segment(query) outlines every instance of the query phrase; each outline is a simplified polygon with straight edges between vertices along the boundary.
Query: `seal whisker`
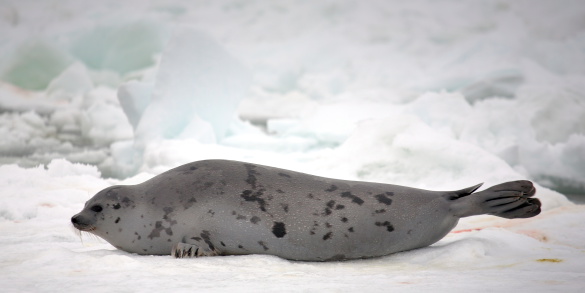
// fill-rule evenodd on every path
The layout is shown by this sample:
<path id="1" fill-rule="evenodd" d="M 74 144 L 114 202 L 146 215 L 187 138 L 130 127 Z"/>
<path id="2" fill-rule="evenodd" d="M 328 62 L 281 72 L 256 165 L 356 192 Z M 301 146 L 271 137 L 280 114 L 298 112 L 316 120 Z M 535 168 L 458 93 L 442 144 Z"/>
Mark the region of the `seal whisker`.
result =
<path id="1" fill-rule="evenodd" d="M 102 242 L 103 240 L 99 237 L 96 235 L 85 231 L 81 231 L 80 239 L 81 237 L 82 236 L 86 236 L 84 237 L 89 238 L 97 242 Z M 83 240 L 82 238 L 82 242 L 83 244 Z"/>
<path id="2" fill-rule="evenodd" d="M 81 237 L 81 232 L 80 230 L 76 228 L 71 224 L 70 227 L 74 234 L 75 234 L 79 237 Z"/>

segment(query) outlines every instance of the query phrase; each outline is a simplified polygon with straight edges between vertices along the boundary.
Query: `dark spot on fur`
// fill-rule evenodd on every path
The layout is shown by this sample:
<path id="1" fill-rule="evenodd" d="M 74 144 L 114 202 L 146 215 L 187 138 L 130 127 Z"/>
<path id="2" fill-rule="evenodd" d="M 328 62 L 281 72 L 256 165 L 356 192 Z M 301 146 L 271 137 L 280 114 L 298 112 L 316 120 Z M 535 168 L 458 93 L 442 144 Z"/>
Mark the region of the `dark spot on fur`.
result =
<path id="1" fill-rule="evenodd" d="M 171 207 L 164 207 L 163 210 L 165 212 L 165 216 L 164 214 L 163 219 L 167 220 L 168 221 L 170 220 L 169 215 L 169 214 L 173 212 L 175 210 Z"/>
<path id="2" fill-rule="evenodd" d="M 252 189 L 256 189 L 257 185 L 256 187 L 257 180 L 255 176 L 260 174 L 254 169 L 258 166 L 251 164 L 244 164 L 248 174 L 246 181 L 252 188 Z"/>
<path id="3" fill-rule="evenodd" d="M 124 197 L 121 202 L 127 207 L 131 205 L 132 201 L 130 198 L 126 197 Z"/>
<path id="4" fill-rule="evenodd" d="M 247 218 L 248 217 L 241 215 L 239 215 L 235 218 L 238 220 L 246 220 Z"/>
<path id="5" fill-rule="evenodd" d="M 279 189 L 276 190 L 277 192 L 283 194 L 281 193 L 285 193 L 283 190 Z"/>
<path id="6" fill-rule="evenodd" d="M 288 213 L 289 209 L 289 205 L 287 204 L 281 203 L 281 206 L 285 212 L 286 213 Z"/>
<path id="7" fill-rule="evenodd" d="M 349 227 L 351 228 L 348 228 L 348 231 L 353 233 L 354 232 L 354 228 L 353 227 Z"/>
<path id="8" fill-rule="evenodd" d="M 323 216 L 327 216 L 331 214 L 332 212 L 330 208 L 325 208 L 324 212 L 322 214 Z"/>
<path id="9" fill-rule="evenodd" d="M 378 202 L 382 203 L 386 205 L 391 205 L 392 203 L 392 199 L 388 198 L 385 194 L 377 194 L 379 195 L 375 195 L 375 197 L 378 201 Z"/>
<path id="10" fill-rule="evenodd" d="M 153 239 L 157 237 L 160 237 L 160 232 L 164 229 L 162 226 L 162 221 L 156 221 L 155 223 L 155 227 L 151 232 L 148 237 L 149 239 Z"/>
<path id="11" fill-rule="evenodd" d="M 291 176 L 285 173 L 278 173 L 278 175 L 284 177 L 291 178 Z"/>
<path id="12" fill-rule="evenodd" d="M 365 202 L 362 199 L 355 195 L 354 195 L 350 192 L 343 192 L 342 194 L 341 192 L 341 197 L 345 198 L 349 198 L 353 200 L 351 201 L 359 205 L 361 205 Z"/>
<path id="13" fill-rule="evenodd" d="M 329 232 L 323 236 L 323 240 L 327 240 L 331 238 L 332 236 L 332 232 Z"/>
<path id="14" fill-rule="evenodd" d="M 244 247 L 242 245 L 238 245 L 238 248 L 243 249 Z"/>
<path id="15" fill-rule="evenodd" d="M 335 201 L 334 200 L 330 200 L 326 205 L 328 206 L 326 207 L 333 208 L 335 204 Z"/>
<path id="16" fill-rule="evenodd" d="M 122 206 L 118 203 L 117 203 L 113 205 L 113 208 L 116 209 L 120 209 L 121 207 Z"/>
<path id="17" fill-rule="evenodd" d="M 331 185 L 328 189 L 324 190 L 327 192 L 332 192 L 338 189 L 339 188 L 335 185 Z"/>
<path id="18" fill-rule="evenodd" d="M 225 246 L 224 242 L 220 241 L 220 244 L 225 247 L 226 245 Z"/>
<path id="19" fill-rule="evenodd" d="M 197 167 L 193 166 L 192 166 L 188 169 L 192 171 L 197 170 Z"/>
<path id="20" fill-rule="evenodd" d="M 307 196 L 308 198 L 313 199 L 314 197 L 315 196 L 311 193 L 310 192 Z"/>
<path id="21" fill-rule="evenodd" d="M 378 209 L 380 210 L 375 210 L 376 215 L 377 214 L 381 213 L 385 213 L 386 211 L 386 209 Z"/>
<path id="22" fill-rule="evenodd" d="M 258 217 L 256 216 L 254 216 L 249 220 L 254 224 L 256 224 L 260 221 L 262 220 Z"/>
<path id="23" fill-rule="evenodd" d="M 266 212 L 266 201 L 262 198 L 260 197 L 263 195 L 264 189 L 257 190 L 259 191 L 254 192 L 251 190 L 244 190 L 240 196 L 246 201 L 252 202 L 256 202 L 260 205 L 259 206 L 262 211 Z"/>
<path id="24" fill-rule="evenodd" d="M 238 213 L 236 211 L 232 211 L 231 213 L 232 215 L 236 215 Z"/>
<path id="25" fill-rule="evenodd" d="M 191 197 L 184 205 L 184 209 L 188 209 L 192 206 L 197 202 L 195 198 L 193 197 Z"/>
<path id="26" fill-rule="evenodd" d="M 326 228 L 330 228 L 333 226 L 328 222 L 325 223 Z"/>
<path id="27" fill-rule="evenodd" d="M 115 221 L 115 223 L 118 223 L 120 221 L 120 217 L 118 217 Z"/>
<path id="28" fill-rule="evenodd" d="M 337 205 L 336 205 L 335 209 L 338 210 L 344 209 L 346 207 L 343 205 L 339 204 Z"/>
<path id="29" fill-rule="evenodd" d="M 258 244 L 263 247 L 264 251 L 270 250 L 269 249 L 265 244 L 263 241 L 258 241 Z"/>
<path id="30" fill-rule="evenodd" d="M 348 222 L 348 218 L 344 217 L 343 218 L 342 216 L 341 221 L 345 223 Z"/>
<path id="31" fill-rule="evenodd" d="M 375 222 L 375 225 L 381 227 L 386 227 L 387 231 L 390 232 L 394 231 L 394 227 L 392 226 L 390 222 L 386 221 L 384 222 Z"/>
<path id="32" fill-rule="evenodd" d="M 286 231 L 285 224 L 281 222 L 274 222 L 274 224 L 272 228 L 272 233 L 278 238 L 282 238 L 286 235 Z"/>
<path id="33" fill-rule="evenodd" d="M 201 237 L 208 246 L 210 250 L 215 250 L 214 246 L 211 242 L 210 239 L 210 232 L 205 230 L 204 229 L 200 235 Z"/>
<path id="34" fill-rule="evenodd" d="M 199 242 L 200 241 L 202 241 L 202 238 L 198 237 L 191 237 L 191 239 L 192 239 Z"/>
<path id="35" fill-rule="evenodd" d="M 315 235 L 315 232 L 317 228 L 319 225 L 320 224 L 316 221 L 315 220 L 312 228 L 310 231 L 310 235 Z"/>
<path id="36" fill-rule="evenodd" d="M 167 235 L 172 236 L 173 234 L 172 229 L 170 228 L 166 228 L 165 231 L 167 234 Z"/>
<path id="37" fill-rule="evenodd" d="M 407 233 L 409 236 L 411 234 L 412 230 L 408 230 Z"/>

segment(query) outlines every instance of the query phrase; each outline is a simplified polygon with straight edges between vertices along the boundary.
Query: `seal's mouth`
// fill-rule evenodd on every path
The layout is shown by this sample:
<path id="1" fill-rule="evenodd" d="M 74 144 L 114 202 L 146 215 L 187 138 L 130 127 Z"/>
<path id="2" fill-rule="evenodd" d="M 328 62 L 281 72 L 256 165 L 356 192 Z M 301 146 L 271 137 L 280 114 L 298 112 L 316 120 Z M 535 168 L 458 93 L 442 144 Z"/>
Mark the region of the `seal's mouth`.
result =
<path id="1" fill-rule="evenodd" d="M 71 222 L 74 228 L 75 228 L 80 231 L 87 232 L 92 232 L 96 230 L 96 227 L 93 225 L 86 222 L 89 222 L 86 218 L 79 214 L 77 214 L 71 218 Z"/>
<path id="2" fill-rule="evenodd" d="M 88 225 L 77 223 L 73 223 L 73 227 L 79 230 L 80 231 L 87 232 L 91 232 L 96 230 L 97 229 L 96 227 L 92 225 Z"/>

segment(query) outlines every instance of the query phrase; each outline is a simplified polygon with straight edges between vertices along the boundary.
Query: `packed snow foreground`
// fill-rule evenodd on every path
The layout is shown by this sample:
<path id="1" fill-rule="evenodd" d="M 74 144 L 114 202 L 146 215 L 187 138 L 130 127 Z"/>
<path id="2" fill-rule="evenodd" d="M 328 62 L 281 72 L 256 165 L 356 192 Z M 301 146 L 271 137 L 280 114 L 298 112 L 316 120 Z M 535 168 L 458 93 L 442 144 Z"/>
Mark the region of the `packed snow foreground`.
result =
<path id="1" fill-rule="evenodd" d="M 198 290 L 232 292 L 285 291 L 444 291 L 495 290 L 579 292 L 583 287 L 585 207 L 572 204 L 561 193 L 585 194 L 585 26 L 585 9 L 576 1 L 524 1 L 434 4 L 426 1 L 395 1 L 298 3 L 286 0 L 278 4 L 261 1 L 219 1 L 205 5 L 159 0 L 147 7 L 137 1 L 94 3 L 91 10 L 73 0 L 59 6 L 23 0 L 0 8 L 0 147 L 0 280 L 3 292 L 38 291 L 187 291 Z M 534 218 L 511 221 L 485 215 L 464 219 L 447 237 L 430 247 L 369 260 L 326 263 L 293 262 L 269 256 L 234 256 L 176 260 L 165 256 L 138 256 L 117 250 L 102 240 L 74 233 L 69 221 L 97 191 L 114 184 L 136 184 L 186 162 L 213 158 L 232 159 L 285 168 L 326 177 L 389 183 L 434 190 L 456 190 L 483 182 L 488 186 L 511 180 L 528 179 L 535 182 L 544 213 Z"/>

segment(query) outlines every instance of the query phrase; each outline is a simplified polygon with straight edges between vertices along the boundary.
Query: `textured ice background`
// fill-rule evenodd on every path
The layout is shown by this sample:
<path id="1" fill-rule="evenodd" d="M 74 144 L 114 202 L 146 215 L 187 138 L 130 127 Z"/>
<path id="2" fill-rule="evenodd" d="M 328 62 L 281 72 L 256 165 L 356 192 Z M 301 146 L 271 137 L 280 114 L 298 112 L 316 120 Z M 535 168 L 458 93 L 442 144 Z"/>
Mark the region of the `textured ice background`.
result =
<path id="1" fill-rule="evenodd" d="M 528 292 L 581 292 L 585 287 L 585 207 L 573 204 L 561 194 L 585 194 L 585 6 L 580 0 L 498 1 L 171 1 L 4 1 L 0 1 L 0 196 L 0 281 L 3 292 L 106 292 L 114 291 L 295 292 L 299 291 L 434 292 L 505 291 Z M 136 184 L 182 163 L 209 158 L 235 159 L 282 167 L 328 177 L 392 183 L 436 190 L 459 189 L 484 181 L 487 186 L 515 179 L 534 180 L 545 212 L 533 219 L 507 220 L 486 216 L 467 218 L 449 235 L 431 247 L 370 260 L 329 263 L 293 262 L 269 256 L 220 257 L 178 260 L 163 256 L 137 256 L 113 249 L 107 242 L 84 235 L 81 240 L 72 230 L 69 220 L 95 192 L 112 184 Z"/>

